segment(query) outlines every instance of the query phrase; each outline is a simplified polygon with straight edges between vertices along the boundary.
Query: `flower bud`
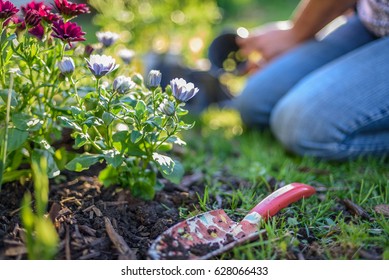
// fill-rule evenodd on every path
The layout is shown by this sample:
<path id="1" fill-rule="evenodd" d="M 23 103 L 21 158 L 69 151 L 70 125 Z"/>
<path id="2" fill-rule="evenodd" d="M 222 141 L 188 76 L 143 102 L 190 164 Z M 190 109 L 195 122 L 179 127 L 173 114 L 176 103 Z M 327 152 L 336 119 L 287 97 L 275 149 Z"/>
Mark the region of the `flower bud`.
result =
<path id="1" fill-rule="evenodd" d="M 160 71 L 158 70 L 151 70 L 148 75 L 147 84 L 148 87 L 151 88 L 155 88 L 159 86 L 160 86 L 162 75 Z"/>
<path id="2" fill-rule="evenodd" d="M 159 108 L 159 110 L 163 113 L 168 116 L 170 116 L 174 115 L 175 111 L 175 107 L 173 102 L 170 101 L 165 99 L 160 105 Z"/>
<path id="3" fill-rule="evenodd" d="M 105 48 L 109 47 L 115 43 L 119 38 L 119 34 L 113 32 L 107 31 L 109 32 L 97 32 L 96 35 L 98 39 L 98 40 Z"/>
<path id="4" fill-rule="evenodd" d="M 120 94 L 124 94 L 126 93 L 135 87 L 135 84 L 130 77 L 120 76 L 114 79 L 113 86 L 114 91 L 119 93 Z"/>
<path id="5" fill-rule="evenodd" d="M 137 73 L 136 73 L 132 76 L 132 80 L 138 85 L 141 86 L 143 83 L 143 78 L 141 74 Z"/>
<path id="6" fill-rule="evenodd" d="M 122 59 L 125 64 L 130 64 L 135 55 L 135 52 L 132 50 L 127 49 L 123 49 L 118 52 L 118 56 Z"/>
<path id="7" fill-rule="evenodd" d="M 84 56 L 89 57 L 93 52 L 95 50 L 93 46 L 91 45 L 86 45 L 84 51 Z"/>
<path id="8" fill-rule="evenodd" d="M 73 73 L 75 69 L 75 65 L 73 59 L 70 57 L 64 57 L 62 60 L 57 63 L 57 65 L 61 72 L 64 76 L 69 76 Z"/>

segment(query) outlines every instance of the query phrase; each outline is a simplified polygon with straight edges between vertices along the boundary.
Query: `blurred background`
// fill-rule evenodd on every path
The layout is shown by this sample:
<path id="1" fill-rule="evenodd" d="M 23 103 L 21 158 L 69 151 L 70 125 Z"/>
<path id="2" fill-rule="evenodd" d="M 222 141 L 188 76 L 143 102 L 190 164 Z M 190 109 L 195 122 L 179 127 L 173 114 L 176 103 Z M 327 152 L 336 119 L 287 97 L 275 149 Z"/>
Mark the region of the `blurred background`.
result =
<path id="1" fill-rule="evenodd" d="M 97 44 L 96 31 L 109 31 L 118 33 L 120 37 L 119 41 L 109 49 L 109 55 L 116 56 L 121 49 L 129 49 L 134 50 L 136 55 L 131 64 L 132 70 L 143 74 L 152 68 L 161 70 L 165 74 L 165 78 L 169 79 L 178 73 L 185 72 L 184 79 L 188 71 L 209 71 L 210 65 L 207 52 L 210 44 L 215 37 L 224 32 L 235 31 L 239 27 L 244 27 L 249 30 L 270 21 L 287 20 L 299 1 L 295 0 L 166 0 L 73 0 L 72 2 L 89 4 L 92 13 L 78 16 L 77 20 L 86 33 L 86 44 Z M 244 82 L 245 77 L 236 77 L 230 73 L 216 76 L 218 81 L 225 85 L 232 94 L 239 92 Z M 201 77 L 205 83 L 215 83 L 211 77 Z M 12 0 L 19 6 L 28 2 L 24 0 Z M 45 3 L 52 3 L 54 0 L 46 0 Z"/>

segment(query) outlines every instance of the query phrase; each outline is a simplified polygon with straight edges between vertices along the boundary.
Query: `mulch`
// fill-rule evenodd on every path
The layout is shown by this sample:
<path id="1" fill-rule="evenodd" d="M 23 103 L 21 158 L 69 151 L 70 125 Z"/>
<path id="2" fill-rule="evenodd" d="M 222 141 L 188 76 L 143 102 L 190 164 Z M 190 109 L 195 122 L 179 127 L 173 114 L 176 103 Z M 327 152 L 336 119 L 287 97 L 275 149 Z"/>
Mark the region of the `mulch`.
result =
<path id="1" fill-rule="evenodd" d="M 105 188 L 99 182 L 96 176 L 87 172 L 81 174 L 77 173 L 65 172 L 65 179 L 63 183 L 50 182 L 49 206 L 48 215 L 56 227 L 60 240 L 59 249 L 56 259 L 64 260 L 109 259 L 148 259 L 147 251 L 154 239 L 164 231 L 181 220 L 179 210 L 185 208 L 187 212 L 195 209 L 198 199 L 197 193 L 202 193 L 202 174 L 192 174 L 185 177 L 182 184 L 176 185 L 166 182 L 165 188 L 157 193 L 155 199 L 151 201 L 145 201 L 132 197 L 128 190 L 113 187 Z M 20 220 L 20 205 L 25 191 L 33 189 L 31 184 L 10 183 L 4 185 L 0 197 L 0 259 L 26 259 L 25 235 Z"/>
<path id="2" fill-rule="evenodd" d="M 62 260 L 94 260 L 137 259 L 142 260 L 149 259 L 148 250 L 153 241 L 164 231 L 181 220 L 182 213 L 195 213 L 200 211 L 199 198 L 204 194 L 204 173 L 187 174 L 179 185 L 174 184 L 164 181 L 165 189 L 158 191 L 153 201 L 145 201 L 132 197 L 128 190 L 117 187 L 104 188 L 97 178 L 98 168 L 91 168 L 89 172 L 77 173 L 65 171 L 61 175 L 62 180 L 55 179 L 50 181 L 48 216 L 54 224 L 59 236 L 59 249 L 55 259 Z M 23 183 L 15 182 L 4 185 L 0 194 L 0 260 L 7 259 L 27 259 L 27 253 L 25 239 L 25 232 L 20 221 L 20 207 L 23 196 L 26 191 L 33 191 L 32 182 Z M 368 249 L 345 248 L 336 244 L 326 252 L 313 232 L 309 231 L 305 228 L 300 228 L 297 233 L 292 233 L 300 242 L 298 246 L 289 248 L 286 255 L 282 251 L 277 258 L 288 259 L 328 259 L 328 252 L 334 259 L 343 258 L 382 259 L 383 247 L 372 247 Z M 333 209 L 334 213 L 341 213 L 351 222 L 361 219 L 372 219 L 364 210 L 350 200 L 338 200 Z M 251 186 L 249 182 L 231 175 L 228 171 L 223 170 L 218 174 L 213 174 L 212 180 L 220 185 L 221 193 L 228 194 L 234 188 L 245 188 Z M 209 198 L 208 204 L 218 208 L 229 208 L 228 202 L 220 196 Z M 286 183 L 269 178 L 267 183 L 274 190 Z M 388 205 L 378 205 L 374 211 L 388 216 Z M 325 199 L 323 194 L 327 191 L 326 187 L 316 186 L 318 199 Z M 231 213 L 231 218 L 237 221 L 242 217 L 237 208 L 237 216 Z M 334 234 L 338 234 L 338 229 L 334 226 Z M 287 216 L 291 214 L 287 211 L 282 214 Z"/>

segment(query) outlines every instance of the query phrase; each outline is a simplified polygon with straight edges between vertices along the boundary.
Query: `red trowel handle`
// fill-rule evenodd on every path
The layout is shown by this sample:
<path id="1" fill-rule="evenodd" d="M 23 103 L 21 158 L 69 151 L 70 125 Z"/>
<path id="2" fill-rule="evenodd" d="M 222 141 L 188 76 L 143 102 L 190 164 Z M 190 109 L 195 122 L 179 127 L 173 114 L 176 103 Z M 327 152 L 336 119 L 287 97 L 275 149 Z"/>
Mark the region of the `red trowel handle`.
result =
<path id="1" fill-rule="evenodd" d="M 266 220 L 266 219 L 275 215 L 282 209 L 286 207 L 292 203 L 297 201 L 303 198 L 306 198 L 312 195 L 316 192 L 314 188 L 308 185 L 300 183 L 292 183 L 283 187 L 271 194 L 254 207 L 249 213 L 255 212 L 261 215 L 262 218 Z"/>

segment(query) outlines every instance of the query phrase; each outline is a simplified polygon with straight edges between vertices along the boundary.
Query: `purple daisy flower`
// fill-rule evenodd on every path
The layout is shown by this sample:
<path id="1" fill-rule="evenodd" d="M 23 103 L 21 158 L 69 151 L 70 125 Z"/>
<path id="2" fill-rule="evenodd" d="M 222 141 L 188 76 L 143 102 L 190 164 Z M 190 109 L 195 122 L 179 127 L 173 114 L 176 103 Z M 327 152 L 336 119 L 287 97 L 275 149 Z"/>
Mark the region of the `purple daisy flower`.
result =
<path id="1" fill-rule="evenodd" d="M 196 95 L 199 90 L 196 86 L 195 88 L 193 83 L 187 83 L 184 79 L 180 78 L 176 78 L 172 80 L 171 79 L 170 84 L 172 89 L 173 95 L 176 99 L 177 100 L 181 102 L 186 102 L 188 101 Z"/>
<path id="2" fill-rule="evenodd" d="M 110 56 L 102 55 L 91 55 L 89 59 L 89 60 L 85 58 L 88 67 L 94 76 L 98 79 L 117 69 L 120 66 L 116 64 L 116 63 L 115 59 Z"/>
<path id="3" fill-rule="evenodd" d="M 123 76 L 119 76 L 114 80 L 113 85 L 113 89 L 114 91 L 119 93 L 120 94 L 124 94 L 128 92 L 136 86 L 136 85 L 132 80 L 130 77 Z"/>
<path id="4" fill-rule="evenodd" d="M 60 39 L 65 42 L 67 42 L 71 47 L 71 42 L 81 41 L 85 41 L 85 39 L 83 36 L 86 34 L 82 30 L 80 26 L 79 26 L 75 23 L 71 22 L 67 22 L 65 23 L 61 20 L 54 22 L 52 28 L 53 32 L 52 36 Z"/>
<path id="5" fill-rule="evenodd" d="M 19 11 L 10 1 L 6 1 L 0 0 L 0 20 L 5 20 L 13 16 Z"/>

